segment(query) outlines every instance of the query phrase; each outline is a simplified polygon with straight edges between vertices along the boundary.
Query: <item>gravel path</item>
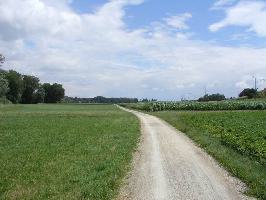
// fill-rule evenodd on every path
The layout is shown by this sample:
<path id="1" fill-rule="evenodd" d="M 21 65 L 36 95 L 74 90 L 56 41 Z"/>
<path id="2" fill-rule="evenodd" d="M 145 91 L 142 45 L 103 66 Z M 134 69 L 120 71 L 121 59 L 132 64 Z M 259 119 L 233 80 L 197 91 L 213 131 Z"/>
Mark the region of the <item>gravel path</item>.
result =
<path id="1" fill-rule="evenodd" d="M 127 177 L 119 195 L 118 200 L 177 200 L 200 199 L 204 200 L 215 199 L 228 200 L 249 199 L 241 194 L 245 187 L 239 180 L 229 176 L 227 172 L 220 167 L 212 158 L 201 149 L 196 146 L 189 138 L 169 125 L 165 122 L 153 116 L 139 112 L 121 108 L 136 115 L 141 120 L 142 134 L 141 141 L 138 150 L 135 154 L 133 164 L 133 169 Z"/>

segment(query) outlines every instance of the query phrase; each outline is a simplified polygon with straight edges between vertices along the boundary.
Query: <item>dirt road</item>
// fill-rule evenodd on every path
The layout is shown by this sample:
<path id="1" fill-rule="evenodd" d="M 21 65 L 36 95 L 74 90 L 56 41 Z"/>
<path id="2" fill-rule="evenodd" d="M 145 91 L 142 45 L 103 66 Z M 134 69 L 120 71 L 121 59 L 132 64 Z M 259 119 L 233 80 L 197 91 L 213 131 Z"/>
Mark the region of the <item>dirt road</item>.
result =
<path id="1" fill-rule="evenodd" d="M 165 122 L 153 116 L 138 112 L 124 109 L 134 114 L 140 119 L 142 128 L 142 136 L 139 148 L 135 155 L 132 172 L 128 176 L 118 198 L 120 200 L 177 200 L 200 199 L 204 200 L 215 199 L 227 200 L 248 199 L 240 192 L 245 187 L 241 182 L 229 176 L 227 172 L 220 167 L 216 162 L 182 133 L 176 130 Z"/>

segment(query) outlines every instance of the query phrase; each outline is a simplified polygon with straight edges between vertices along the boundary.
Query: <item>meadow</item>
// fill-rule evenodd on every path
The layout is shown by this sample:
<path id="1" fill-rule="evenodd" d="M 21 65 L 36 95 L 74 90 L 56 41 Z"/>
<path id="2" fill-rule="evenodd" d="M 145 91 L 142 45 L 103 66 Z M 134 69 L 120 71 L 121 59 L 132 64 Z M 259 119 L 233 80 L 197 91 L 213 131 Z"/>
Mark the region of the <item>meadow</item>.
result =
<path id="1" fill-rule="evenodd" d="M 136 117 L 119 109 L 113 105 L 38 104 L 39 105 L 0 105 L 0 199 L 112 199 L 117 195 L 119 187 L 124 176 L 129 169 L 132 153 L 136 147 L 140 133 L 139 128 L 139 123 Z"/>
<path id="2" fill-rule="evenodd" d="M 230 172 L 235 176 L 238 177 L 246 183 L 249 189 L 248 189 L 247 194 L 254 196 L 260 199 L 266 199 L 266 116 L 266 111 L 202 111 L 195 112 L 187 111 L 161 111 L 159 112 L 150 112 L 150 113 L 163 119 L 179 130 L 185 133 L 201 147 L 214 157 Z"/>

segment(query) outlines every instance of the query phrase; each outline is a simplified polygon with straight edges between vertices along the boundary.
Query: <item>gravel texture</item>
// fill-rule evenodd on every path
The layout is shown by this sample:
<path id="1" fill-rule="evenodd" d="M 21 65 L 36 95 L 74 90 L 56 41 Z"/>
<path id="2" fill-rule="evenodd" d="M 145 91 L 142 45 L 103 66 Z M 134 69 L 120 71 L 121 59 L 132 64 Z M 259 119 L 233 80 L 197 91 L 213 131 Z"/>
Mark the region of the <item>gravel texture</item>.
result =
<path id="1" fill-rule="evenodd" d="M 126 178 L 120 192 L 117 200 L 182 200 L 195 199 L 210 200 L 226 200 L 251 199 L 242 194 L 245 189 L 245 185 L 237 179 L 230 176 L 223 168 L 218 165 L 216 161 L 201 149 L 194 144 L 188 137 L 165 122 L 153 116 L 139 112 L 121 108 L 136 115 L 140 119 L 142 134 L 138 150 L 135 152 L 132 169 Z"/>

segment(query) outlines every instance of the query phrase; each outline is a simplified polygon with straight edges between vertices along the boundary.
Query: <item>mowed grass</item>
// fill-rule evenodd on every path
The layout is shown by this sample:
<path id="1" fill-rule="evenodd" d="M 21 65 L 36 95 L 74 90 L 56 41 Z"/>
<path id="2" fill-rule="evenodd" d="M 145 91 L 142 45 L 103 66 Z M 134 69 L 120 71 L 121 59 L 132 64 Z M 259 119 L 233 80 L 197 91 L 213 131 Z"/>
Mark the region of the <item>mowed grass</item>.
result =
<path id="1" fill-rule="evenodd" d="M 139 123 L 136 117 L 119 109 L 113 105 L 52 105 L 45 104 L 41 105 L 0 105 L 0 199 L 103 199 L 105 200 L 114 198 L 118 191 L 121 181 L 128 170 L 131 158 L 139 137 Z"/>
<path id="2" fill-rule="evenodd" d="M 235 176 L 243 180 L 248 186 L 247 194 L 257 197 L 260 199 L 266 199 L 266 111 L 237 111 L 203 112 L 186 112 L 164 111 L 151 113 L 168 122 L 178 129 L 185 133 L 208 152 L 212 155 L 226 168 Z"/>

